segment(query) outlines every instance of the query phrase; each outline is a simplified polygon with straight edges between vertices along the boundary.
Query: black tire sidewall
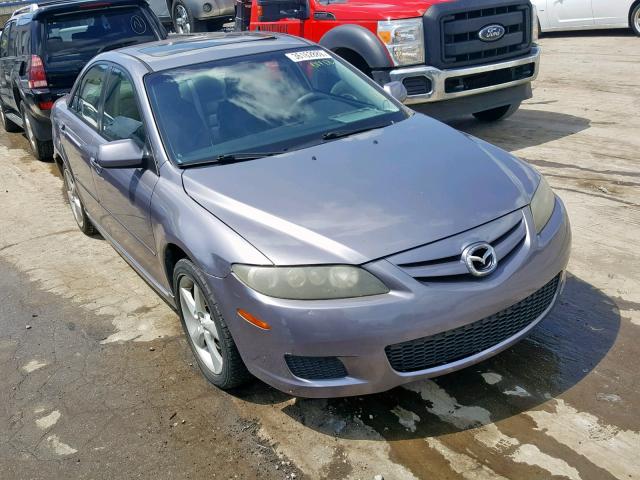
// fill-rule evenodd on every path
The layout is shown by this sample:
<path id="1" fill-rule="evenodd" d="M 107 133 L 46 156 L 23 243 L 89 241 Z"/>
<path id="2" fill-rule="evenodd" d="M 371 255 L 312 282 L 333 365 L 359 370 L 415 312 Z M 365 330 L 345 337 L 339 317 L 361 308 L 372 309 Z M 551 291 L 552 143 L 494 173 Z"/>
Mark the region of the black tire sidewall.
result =
<path id="1" fill-rule="evenodd" d="M 234 388 L 246 380 L 245 369 L 229 330 L 223 318 L 214 295 L 202 272 L 188 259 L 182 259 L 177 262 L 173 272 L 173 281 L 175 300 L 178 313 L 187 341 L 201 371 L 209 382 L 223 389 Z M 180 295 L 178 289 L 181 278 L 185 275 L 195 282 L 204 294 L 208 303 L 211 316 L 216 325 L 219 335 L 219 341 L 222 348 L 222 354 L 223 362 L 221 374 L 216 374 L 206 367 L 196 352 L 195 347 L 187 329 L 181 305 Z"/>

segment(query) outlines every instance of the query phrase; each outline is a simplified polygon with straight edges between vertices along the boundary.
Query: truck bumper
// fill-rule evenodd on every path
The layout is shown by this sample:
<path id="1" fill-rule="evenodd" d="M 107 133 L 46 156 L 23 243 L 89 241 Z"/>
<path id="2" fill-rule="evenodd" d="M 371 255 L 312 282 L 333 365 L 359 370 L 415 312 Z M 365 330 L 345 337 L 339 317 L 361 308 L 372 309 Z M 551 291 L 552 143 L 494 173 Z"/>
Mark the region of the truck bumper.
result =
<path id="1" fill-rule="evenodd" d="M 444 70 L 429 66 L 406 67 L 388 71 L 388 81 L 400 81 L 407 87 L 408 95 L 405 103 L 420 111 L 429 112 L 428 106 L 433 105 L 431 109 L 442 114 L 437 116 L 447 116 L 447 104 L 451 104 L 452 113 L 463 113 L 461 106 L 467 105 L 466 113 L 473 113 L 524 100 L 532 95 L 529 85 L 538 76 L 541 51 L 540 47 L 534 46 L 529 55 L 512 60 L 486 65 L 464 68 Z M 478 95 L 477 102 L 471 99 Z M 437 106 L 440 102 L 447 102 Z"/>

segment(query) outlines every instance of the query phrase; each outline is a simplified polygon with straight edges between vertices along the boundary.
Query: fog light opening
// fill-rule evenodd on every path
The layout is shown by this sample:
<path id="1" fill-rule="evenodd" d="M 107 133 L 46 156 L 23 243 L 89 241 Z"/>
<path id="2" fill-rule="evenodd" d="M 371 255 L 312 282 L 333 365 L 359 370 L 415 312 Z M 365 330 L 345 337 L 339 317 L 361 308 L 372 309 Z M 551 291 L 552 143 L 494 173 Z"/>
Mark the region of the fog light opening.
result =
<path id="1" fill-rule="evenodd" d="M 261 320 L 256 317 L 248 312 L 242 309 L 237 309 L 237 314 L 249 323 L 263 330 L 271 330 L 271 326 L 268 323 Z"/>

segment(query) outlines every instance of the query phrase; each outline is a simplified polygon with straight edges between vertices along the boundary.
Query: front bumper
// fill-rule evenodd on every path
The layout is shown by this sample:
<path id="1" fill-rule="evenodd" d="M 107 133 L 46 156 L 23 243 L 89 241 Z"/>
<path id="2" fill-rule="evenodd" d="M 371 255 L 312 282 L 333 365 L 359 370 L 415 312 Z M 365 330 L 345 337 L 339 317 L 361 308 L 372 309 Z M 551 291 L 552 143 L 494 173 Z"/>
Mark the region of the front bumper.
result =
<path id="1" fill-rule="evenodd" d="M 389 72 L 389 80 L 402 82 L 406 79 L 417 77 L 426 77 L 426 85 L 431 86 L 425 92 L 408 96 L 405 103 L 409 105 L 424 103 L 437 102 L 497 91 L 529 83 L 536 79 L 538 74 L 541 51 L 540 47 L 534 46 L 529 55 L 512 60 L 491 64 L 457 69 L 443 70 L 430 66 L 419 66 L 394 69 Z M 505 76 L 519 68 L 528 66 L 532 66 L 530 73 L 524 77 L 509 81 Z M 463 82 L 464 79 L 475 79 L 470 85 L 462 86 L 452 91 L 450 84 L 457 81 Z M 486 82 L 478 82 L 478 77 L 484 74 L 488 77 Z M 492 73 L 496 75 L 494 79 L 488 76 Z M 473 83 L 481 85 L 474 88 Z M 503 72 L 505 75 L 497 75 Z"/>
<path id="2" fill-rule="evenodd" d="M 266 297 L 248 288 L 233 275 L 223 278 L 209 277 L 210 286 L 218 293 L 220 307 L 247 367 L 257 377 L 269 384 L 292 395 L 320 398 L 368 394 L 384 391 L 406 383 L 451 372 L 479 362 L 502 351 L 520 340 L 551 310 L 561 290 L 570 253 L 571 235 L 566 210 L 559 199 L 551 219 L 539 237 L 533 230 L 529 207 L 523 209 L 527 230 L 527 238 L 520 251 L 490 276 L 480 281 L 475 280 L 422 284 L 385 259 L 365 265 L 390 287 L 390 293 L 366 298 L 328 301 L 293 301 Z M 405 373 L 393 370 L 385 352 L 387 346 L 433 335 L 470 324 L 503 310 L 528 297 L 561 273 L 563 278 L 549 307 L 525 328 L 501 342 L 473 355 L 433 368 Z M 326 380 L 306 380 L 293 375 L 286 362 L 285 355 L 312 357 L 337 357 L 345 367 L 347 375 L 341 378 Z M 260 330 L 237 316 L 237 308 L 242 308 L 270 324 L 271 331 Z"/>

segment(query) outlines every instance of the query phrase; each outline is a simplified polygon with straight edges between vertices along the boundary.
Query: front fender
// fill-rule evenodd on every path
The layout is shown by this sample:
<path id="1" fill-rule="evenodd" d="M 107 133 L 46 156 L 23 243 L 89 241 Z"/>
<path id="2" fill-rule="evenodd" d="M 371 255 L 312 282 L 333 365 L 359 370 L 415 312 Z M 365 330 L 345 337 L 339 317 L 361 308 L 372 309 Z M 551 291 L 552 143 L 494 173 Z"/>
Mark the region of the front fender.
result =
<path id="1" fill-rule="evenodd" d="M 393 63 L 386 48 L 374 34 L 373 32 L 359 25 L 351 24 L 345 24 L 332 29 L 325 34 L 320 40 L 319 44 L 330 50 L 335 51 L 343 48 L 352 50 L 362 56 L 372 70 L 378 69 L 393 68 Z"/>

